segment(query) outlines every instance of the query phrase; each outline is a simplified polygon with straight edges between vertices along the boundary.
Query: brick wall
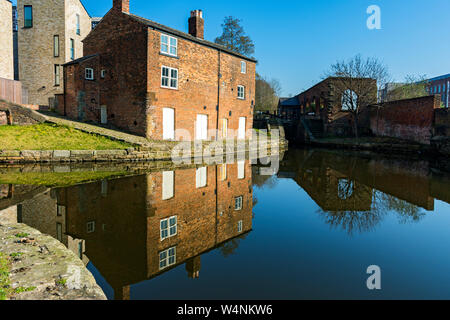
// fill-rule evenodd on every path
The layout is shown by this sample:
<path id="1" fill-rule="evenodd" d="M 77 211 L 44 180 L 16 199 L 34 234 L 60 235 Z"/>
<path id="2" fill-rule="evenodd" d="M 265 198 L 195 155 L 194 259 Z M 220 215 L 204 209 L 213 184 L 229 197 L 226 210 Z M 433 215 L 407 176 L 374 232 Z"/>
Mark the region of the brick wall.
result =
<path id="1" fill-rule="evenodd" d="M 246 117 L 246 130 L 253 128 L 253 108 L 255 96 L 255 63 L 247 60 L 247 73 L 241 73 L 241 58 L 198 43 L 190 39 L 178 37 L 178 57 L 171 57 L 160 53 L 160 40 L 161 32 L 152 28 L 117 10 L 111 10 L 97 27 L 84 41 L 85 55 L 99 54 L 98 64 L 94 69 L 95 74 L 99 75 L 101 68 L 106 71 L 105 79 L 96 78 L 95 83 L 89 86 L 82 84 L 87 61 L 82 63 L 77 67 L 67 66 L 65 72 L 69 78 L 74 76 L 75 83 L 66 86 L 66 112 L 69 117 L 77 118 L 79 99 L 82 94 L 87 109 L 93 112 L 83 120 L 99 121 L 98 106 L 103 105 L 107 106 L 108 122 L 123 130 L 157 140 L 163 140 L 163 108 L 172 108 L 175 112 L 175 129 L 186 129 L 193 141 L 196 136 L 195 124 L 198 114 L 208 115 L 208 130 L 216 130 L 218 122 L 220 131 L 223 118 L 228 120 L 228 130 L 237 130 L 239 126 L 239 117 Z M 161 88 L 161 70 L 162 66 L 178 69 L 178 90 Z M 245 100 L 238 99 L 237 90 L 238 85 L 246 86 Z M 90 106 L 91 96 L 99 97 L 97 106 Z M 209 139 L 215 137 L 215 133 L 209 135 Z"/>
<path id="2" fill-rule="evenodd" d="M 418 142 L 424 144 L 430 144 L 430 140 L 432 136 L 433 130 L 434 115 L 435 109 L 440 107 L 440 96 L 428 96 L 426 97 L 395 101 L 386 103 L 379 107 L 372 107 L 370 118 L 370 127 L 373 133 L 378 136 L 385 136 L 398 138 Z"/>
<path id="3" fill-rule="evenodd" d="M 438 109 L 435 109 L 435 123 L 434 127 L 435 131 L 434 132 L 436 136 L 450 136 L 450 110 L 446 108 L 442 108 Z"/>

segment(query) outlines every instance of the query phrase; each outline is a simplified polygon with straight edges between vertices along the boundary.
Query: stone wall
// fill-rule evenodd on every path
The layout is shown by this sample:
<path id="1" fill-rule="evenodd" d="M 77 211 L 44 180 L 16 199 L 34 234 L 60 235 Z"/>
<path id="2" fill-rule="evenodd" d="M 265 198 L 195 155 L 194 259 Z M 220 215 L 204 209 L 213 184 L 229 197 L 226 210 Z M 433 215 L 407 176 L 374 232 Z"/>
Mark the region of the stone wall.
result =
<path id="1" fill-rule="evenodd" d="M 83 56 L 83 40 L 91 30 L 90 17 L 79 0 L 18 0 L 18 21 L 19 27 L 18 31 L 19 59 L 19 77 L 23 84 L 28 90 L 28 104 L 49 105 L 49 99 L 55 95 L 63 93 L 62 65 L 70 60 L 70 38 L 75 41 L 75 59 Z M 33 26 L 29 28 L 24 28 L 24 5 L 33 5 Z M 53 43 L 55 34 L 59 36 L 59 55 L 55 57 Z M 76 34 L 76 14 L 80 14 L 81 29 L 80 35 Z M 55 69 L 57 65 L 60 70 L 60 85 L 55 84 Z"/>
<path id="2" fill-rule="evenodd" d="M 34 124 L 46 122 L 45 117 L 34 111 L 20 105 L 10 103 L 0 99 L 0 125 L 29 125 Z"/>
<path id="3" fill-rule="evenodd" d="M 12 15 L 12 3 L 8 0 L 0 0 L 0 63 L 0 78 L 14 80 L 14 69 L 13 46 L 13 38 Z"/>
<path id="4" fill-rule="evenodd" d="M 395 101 L 386 103 L 381 106 L 375 106 L 371 108 L 370 123 L 370 128 L 373 133 L 378 136 L 385 136 L 414 141 L 420 143 L 429 145 L 433 132 L 434 115 L 435 109 L 440 107 L 440 96 L 428 96 L 419 98 Z"/>

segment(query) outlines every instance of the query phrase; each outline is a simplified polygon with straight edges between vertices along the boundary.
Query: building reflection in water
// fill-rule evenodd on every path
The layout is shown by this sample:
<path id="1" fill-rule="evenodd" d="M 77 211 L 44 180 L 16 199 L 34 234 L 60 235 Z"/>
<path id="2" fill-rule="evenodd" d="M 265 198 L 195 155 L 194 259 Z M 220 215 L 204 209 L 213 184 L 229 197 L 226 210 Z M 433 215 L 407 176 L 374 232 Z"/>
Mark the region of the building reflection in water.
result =
<path id="1" fill-rule="evenodd" d="M 426 211 L 433 211 L 435 198 L 450 203 L 450 191 L 448 187 L 450 180 L 445 176 L 434 174 L 428 161 L 390 159 L 365 156 L 357 154 L 324 150 L 308 150 L 290 150 L 281 163 L 280 170 L 278 177 L 292 179 L 320 206 L 318 212 L 325 222 L 334 228 L 341 228 L 350 234 L 357 232 L 368 232 L 373 230 L 383 219 L 386 214 L 393 212 L 398 216 L 400 223 L 416 222 L 425 216 Z"/>
<path id="2" fill-rule="evenodd" d="M 252 230 L 252 218 L 253 198 L 251 166 L 247 160 L 237 163 L 172 171 L 156 172 L 137 176 L 49 190 L 34 196 L 18 205 L 17 210 L 21 212 L 20 221 L 56 238 L 79 256 L 87 266 L 90 261 L 114 290 L 115 299 L 130 299 L 130 285 L 151 279 L 184 263 L 188 277 L 195 279 L 200 277 L 202 254 L 217 248 L 228 252 L 239 241 L 233 238 L 241 237 Z"/>

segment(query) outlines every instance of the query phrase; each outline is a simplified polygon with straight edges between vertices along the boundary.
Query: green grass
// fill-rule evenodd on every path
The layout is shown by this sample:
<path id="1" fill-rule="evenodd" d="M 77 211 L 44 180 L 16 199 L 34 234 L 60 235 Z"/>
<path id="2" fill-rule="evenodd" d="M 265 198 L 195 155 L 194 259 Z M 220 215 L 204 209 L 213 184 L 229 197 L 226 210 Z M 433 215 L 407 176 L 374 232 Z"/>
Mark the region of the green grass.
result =
<path id="1" fill-rule="evenodd" d="M 132 145 L 124 142 L 116 141 L 101 136 L 85 133 L 71 127 L 45 123 L 36 125 L 24 126 L 0 126 L 0 139 L 1 143 L 0 148 L 3 150 L 103 150 L 124 149 L 132 147 Z"/>
<path id="2" fill-rule="evenodd" d="M 96 171 L 91 172 L 72 172 L 68 173 L 44 172 L 28 172 L 24 173 L 16 172 L 11 172 L 0 174 L 0 184 L 36 185 L 51 187 L 64 187 L 84 183 L 85 183 L 128 175 L 131 173 L 124 171 L 110 172 Z"/>
<path id="3" fill-rule="evenodd" d="M 5 300 L 8 298 L 11 293 L 9 277 L 9 262 L 7 258 L 4 254 L 0 252 L 0 300 Z"/>
<path id="4" fill-rule="evenodd" d="M 29 234 L 27 233 L 19 233 L 15 235 L 16 237 L 21 238 L 25 238 L 29 236 Z"/>

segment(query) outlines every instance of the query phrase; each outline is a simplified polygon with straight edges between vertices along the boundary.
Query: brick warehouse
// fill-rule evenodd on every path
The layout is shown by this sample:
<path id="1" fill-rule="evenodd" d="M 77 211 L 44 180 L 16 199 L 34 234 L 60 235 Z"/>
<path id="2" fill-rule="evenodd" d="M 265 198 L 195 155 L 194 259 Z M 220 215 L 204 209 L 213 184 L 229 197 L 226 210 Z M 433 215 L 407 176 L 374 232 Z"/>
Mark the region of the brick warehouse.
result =
<path id="1" fill-rule="evenodd" d="M 105 16 L 95 29 L 84 39 L 84 57 L 66 64 L 64 72 L 65 96 L 59 112 L 70 118 L 111 125 L 120 129 L 155 140 L 186 140 L 174 132 L 178 129 L 186 129 L 192 140 L 205 140 L 229 137 L 231 130 L 236 130 L 239 139 L 250 138 L 246 131 L 253 127 L 253 109 L 255 97 L 255 75 L 256 61 L 231 51 L 219 45 L 204 40 L 204 23 L 202 10 L 192 11 L 189 20 L 189 34 L 175 30 L 129 13 L 129 0 L 113 0 L 113 7 Z"/>

